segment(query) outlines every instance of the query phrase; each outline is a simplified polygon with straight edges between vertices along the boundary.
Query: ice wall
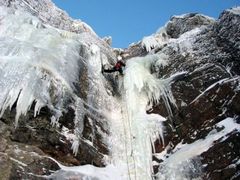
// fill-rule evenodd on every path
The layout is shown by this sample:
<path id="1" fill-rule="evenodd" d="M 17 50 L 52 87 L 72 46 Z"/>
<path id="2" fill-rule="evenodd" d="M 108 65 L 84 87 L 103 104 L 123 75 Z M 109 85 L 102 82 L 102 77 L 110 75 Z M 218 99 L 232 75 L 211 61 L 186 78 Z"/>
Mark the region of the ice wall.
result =
<path id="1" fill-rule="evenodd" d="M 28 13 L 22 11 L 0 6 L 0 92 L 0 108 L 2 117 L 7 108 L 11 109 L 16 104 L 15 126 L 17 127 L 18 121 L 20 117 L 25 115 L 33 106 L 34 110 L 34 116 L 38 115 L 42 107 L 48 107 L 52 115 L 51 120 L 53 125 L 57 124 L 59 119 L 68 108 L 72 108 L 75 112 L 74 122 L 75 126 L 73 142 L 73 150 L 76 155 L 79 145 L 79 140 L 82 136 L 83 126 L 83 119 L 86 113 L 89 115 L 95 114 L 93 118 L 99 118 L 106 119 L 104 112 L 105 112 L 103 104 L 108 104 L 105 99 L 108 95 L 105 81 L 101 73 L 101 60 L 108 61 L 108 56 L 113 56 L 106 46 L 95 36 L 91 33 L 85 32 L 77 34 L 55 28 L 51 26 L 44 24 L 37 18 Z M 85 87 L 79 80 L 79 76 L 83 72 L 84 66 L 87 70 L 89 87 Z M 78 89 L 84 89 L 90 93 L 84 100 L 78 96 Z M 100 112 L 99 107 L 102 107 Z"/>

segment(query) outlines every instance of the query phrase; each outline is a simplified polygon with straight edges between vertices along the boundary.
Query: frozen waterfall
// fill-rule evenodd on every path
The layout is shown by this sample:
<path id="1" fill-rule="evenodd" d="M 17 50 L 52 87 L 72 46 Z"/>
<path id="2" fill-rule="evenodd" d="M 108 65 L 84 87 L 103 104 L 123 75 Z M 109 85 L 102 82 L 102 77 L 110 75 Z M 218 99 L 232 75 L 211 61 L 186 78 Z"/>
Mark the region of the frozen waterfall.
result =
<path id="1" fill-rule="evenodd" d="M 52 115 L 51 120 L 52 125 L 58 125 L 58 120 L 68 108 L 72 108 L 74 112 L 74 131 L 69 138 L 72 143 L 73 154 L 77 155 L 84 128 L 84 118 L 86 114 L 93 119 L 97 119 L 107 124 L 110 132 L 104 139 L 110 151 L 104 158 L 106 168 L 100 168 L 90 165 L 67 167 L 57 162 L 61 169 L 44 178 L 54 179 L 66 179 L 70 177 L 102 180 L 115 179 L 123 180 L 176 179 L 200 179 L 201 173 L 201 165 L 198 156 L 212 146 L 215 141 L 225 137 L 229 132 L 240 129 L 239 125 L 231 118 L 227 118 L 217 124 L 215 129 L 210 132 L 207 137 L 190 144 L 179 143 L 171 152 L 167 152 L 169 145 L 164 143 L 164 127 L 163 122 L 167 119 L 157 114 L 146 112 L 156 103 L 163 102 L 171 118 L 172 108 L 177 106 L 171 90 L 171 81 L 187 72 L 178 72 L 164 79 L 151 72 L 153 66 L 162 67 L 168 64 L 169 58 L 164 54 L 158 54 L 128 59 L 124 76 L 114 77 L 110 80 L 118 81 L 120 95 L 113 94 L 113 88 L 106 76 L 101 73 L 101 66 L 116 59 L 112 52 L 102 45 L 97 37 L 90 33 L 84 32 L 77 34 L 61 30 L 42 23 L 39 19 L 23 11 L 0 7 L 0 117 L 3 117 L 8 108 L 11 109 L 16 106 L 15 126 L 17 129 L 18 121 L 34 107 L 34 116 L 38 115 L 43 107 L 47 107 Z M 191 47 L 191 41 L 186 38 L 190 37 L 188 32 L 177 40 L 173 40 L 165 36 L 164 28 L 160 34 L 147 37 L 143 40 L 142 45 L 148 51 L 161 46 L 168 41 L 173 44 L 177 41 L 183 46 L 182 52 Z M 153 143 L 159 139 L 165 148 L 163 152 L 156 154 Z M 159 171 L 155 176 L 153 172 L 153 155 L 163 162 L 158 163 Z M 86 99 L 81 98 L 77 91 L 78 86 L 87 92 Z M 86 73 L 87 88 L 83 85 L 79 78 L 81 73 Z M 197 29 L 190 33 L 196 34 L 201 30 Z"/>
<path id="2" fill-rule="evenodd" d="M 51 122 L 54 125 L 58 125 L 58 120 L 68 108 L 72 108 L 75 112 L 74 124 L 75 124 L 74 138 L 72 138 L 73 145 L 72 147 L 75 154 L 77 153 L 83 127 L 83 118 L 86 113 L 91 114 L 90 109 L 94 109 L 98 111 L 98 108 L 102 103 L 107 104 L 104 99 L 97 95 L 99 88 L 106 93 L 104 85 L 101 80 L 97 81 L 96 77 L 99 77 L 101 64 L 95 64 L 96 61 L 100 60 L 100 47 L 102 46 L 97 38 L 88 33 L 77 34 L 57 29 L 48 25 L 42 23 L 35 17 L 27 13 L 20 10 L 15 10 L 8 8 L 0 7 L 0 20 L 1 24 L 0 33 L 0 74 L 1 78 L 0 83 L 0 109 L 2 118 L 7 108 L 11 109 L 16 104 L 15 128 L 17 128 L 18 121 L 20 117 L 26 115 L 30 108 L 34 107 L 34 116 L 38 115 L 42 107 L 48 107 L 52 115 Z M 79 74 L 87 63 L 89 78 L 89 87 L 84 87 L 81 83 L 79 88 L 89 88 L 89 94 L 98 96 L 93 101 L 93 97 L 88 96 L 88 101 L 82 99 L 76 95 L 76 85 L 79 81 Z M 106 58 L 102 53 L 101 58 Z M 100 114 L 105 114 L 101 110 Z"/>

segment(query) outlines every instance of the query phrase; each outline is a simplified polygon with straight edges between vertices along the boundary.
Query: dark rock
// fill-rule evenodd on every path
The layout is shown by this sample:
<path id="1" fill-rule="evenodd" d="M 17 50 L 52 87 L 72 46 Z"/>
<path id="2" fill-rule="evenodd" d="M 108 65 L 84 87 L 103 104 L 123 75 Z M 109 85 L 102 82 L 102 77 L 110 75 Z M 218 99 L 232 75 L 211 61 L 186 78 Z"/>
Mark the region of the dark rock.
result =
<path id="1" fill-rule="evenodd" d="M 96 129 L 96 126 L 92 127 L 86 126 L 83 133 L 86 138 L 91 136 L 95 136 L 93 146 L 89 146 L 86 142 L 82 141 L 80 146 L 78 155 L 75 157 L 72 152 L 71 147 L 71 142 L 58 132 L 62 132 L 61 131 L 60 127 L 55 127 L 50 124 L 49 115 L 41 114 L 35 118 L 32 117 L 24 120 L 22 118 L 19 122 L 19 126 L 15 129 L 12 129 L 11 137 L 11 141 L 23 143 L 30 145 L 34 145 L 40 148 L 44 152 L 54 158 L 65 164 L 70 165 L 91 164 L 93 163 L 98 166 L 103 166 L 102 160 L 103 156 L 101 153 L 108 154 L 108 149 L 104 143 L 100 142 L 102 138 L 100 134 L 99 135 Z M 70 116 L 66 115 L 61 118 L 62 125 L 71 124 L 68 128 L 74 128 L 73 123 L 74 125 L 73 119 L 66 119 L 67 121 L 65 123 L 65 118 Z M 101 127 L 101 124 L 97 123 L 96 125 Z M 68 113 L 72 114 L 72 110 Z M 93 128 L 96 131 L 92 131 Z M 92 139 L 89 139 L 90 142 Z"/>
<path id="2" fill-rule="evenodd" d="M 40 176 L 42 176 L 51 174 L 53 170 L 54 171 L 59 169 L 58 164 L 52 160 L 48 158 L 46 158 L 45 154 L 38 148 L 33 146 L 29 146 L 19 143 L 14 143 L 11 145 L 12 142 L 8 142 L 10 143 L 3 154 L 0 151 L 0 163 L 1 173 L 0 175 L 1 179 L 46 179 Z"/>
<path id="3" fill-rule="evenodd" d="M 1 137 L 0 138 L 0 152 L 5 152 L 5 151 L 7 147 L 7 140 Z"/>
<path id="4" fill-rule="evenodd" d="M 143 56 L 147 55 L 146 49 L 145 51 L 143 48 L 142 48 L 140 43 L 137 43 L 130 46 L 130 47 L 123 50 L 120 54 L 123 58 L 125 60 L 132 58 L 132 57 Z"/>
<path id="5" fill-rule="evenodd" d="M 155 104 L 151 112 L 161 114 L 169 119 L 164 123 L 165 129 L 164 135 L 165 137 L 165 145 L 168 145 L 169 154 L 179 142 L 190 144 L 197 140 L 206 138 L 210 131 L 215 129 L 215 124 L 221 121 L 227 117 L 233 117 L 239 124 L 240 111 L 239 100 L 240 96 L 239 59 L 240 47 L 239 43 L 240 21 L 240 16 L 227 10 L 223 12 L 218 21 L 213 20 L 198 14 L 189 14 L 182 17 L 173 17 L 167 25 L 166 29 L 169 36 L 173 38 L 177 38 L 182 34 L 200 26 L 201 32 L 195 36 L 190 52 L 187 50 L 183 52 L 181 44 L 174 44 L 174 46 L 170 43 L 155 52 L 158 53 L 163 53 L 168 56 L 169 62 L 167 66 L 159 68 L 154 68 L 152 73 L 156 74 L 158 78 L 165 78 L 177 72 L 183 71 L 187 73 L 179 79 L 176 79 L 172 84 L 172 92 L 175 99 L 177 107 L 171 104 L 173 116 L 170 115 L 164 103 Z M 213 146 L 201 155 L 201 163 L 206 165 L 202 173 L 205 179 L 237 179 L 239 176 L 239 165 L 235 164 L 239 157 L 240 153 L 239 148 L 239 139 L 240 133 L 236 131 L 229 135 L 227 139 L 215 142 Z M 161 152 L 165 149 L 160 140 L 155 141 L 156 152 Z M 143 54 L 135 48 L 135 51 L 131 49 L 131 52 L 135 52 L 142 56 Z M 156 156 L 152 158 L 156 161 Z M 156 172 L 158 167 L 154 167 Z"/>
<path id="6" fill-rule="evenodd" d="M 5 180 L 6 180 L 10 178 L 12 165 L 11 163 L 8 155 L 0 152 L 0 167 L 1 171 L 0 175 L 0 179 Z"/>
<path id="7" fill-rule="evenodd" d="M 224 45 L 226 49 L 227 50 L 231 50 L 230 53 L 235 57 L 239 57 L 240 47 L 240 39 L 239 37 L 240 33 L 240 29 L 239 24 L 240 26 L 239 17 L 240 19 L 240 14 L 236 14 L 234 13 L 229 10 L 225 10 L 220 16 L 218 26 L 217 24 L 216 30 L 218 33 L 220 37 L 220 41 L 225 42 L 221 45 Z M 231 31 L 228 30 L 231 29 Z M 232 48 L 229 48 L 230 47 Z"/>
<path id="8" fill-rule="evenodd" d="M 240 149 L 239 151 L 240 143 L 240 134 L 236 132 L 233 132 L 231 136 L 226 140 L 222 142 L 218 142 L 211 148 L 206 152 L 205 151 L 202 155 L 203 159 L 202 162 L 208 166 L 205 167 L 205 171 L 209 173 L 207 173 L 207 178 L 212 179 L 230 179 L 235 176 L 235 175 L 240 173 L 240 169 L 238 168 L 237 167 L 237 162 L 240 158 Z"/>

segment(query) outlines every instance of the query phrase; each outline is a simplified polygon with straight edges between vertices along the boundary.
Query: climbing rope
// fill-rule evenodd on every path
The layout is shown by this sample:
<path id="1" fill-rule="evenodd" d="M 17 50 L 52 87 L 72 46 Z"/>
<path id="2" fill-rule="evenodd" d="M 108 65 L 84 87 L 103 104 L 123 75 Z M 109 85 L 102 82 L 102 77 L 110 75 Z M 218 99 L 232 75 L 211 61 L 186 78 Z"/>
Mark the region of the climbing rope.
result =
<path id="1" fill-rule="evenodd" d="M 128 157 L 127 152 L 127 140 L 126 142 L 127 138 L 127 133 L 124 121 L 123 123 L 124 133 L 126 140 L 124 140 L 125 149 L 124 147 L 125 151 L 125 153 L 127 164 L 127 166 L 129 178 L 131 180 L 130 170 Z M 123 111 L 122 106 L 121 108 L 122 113 Z"/>
<path id="2" fill-rule="evenodd" d="M 129 115 L 128 108 L 126 108 L 125 112 L 127 117 L 125 117 L 123 118 L 127 120 L 127 125 L 126 125 L 124 120 L 123 122 L 124 131 L 126 138 L 127 136 L 127 128 L 126 128 L 127 126 L 129 131 L 130 138 L 129 136 L 130 142 L 130 149 L 132 160 L 133 158 L 134 172 L 135 180 L 137 179 L 136 164 L 135 158 L 133 152 L 133 143 L 132 138 L 133 138 L 131 125 L 129 119 Z M 127 148 L 127 137 L 125 141 L 125 150 L 127 161 L 128 171 L 130 180 L 131 180 L 131 175 L 129 165 L 129 161 L 127 151 L 128 153 Z M 126 97 L 125 93 L 121 93 L 125 95 L 122 97 Z M 125 102 L 127 101 L 123 101 L 123 100 L 122 98 L 122 102 Z M 122 111 L 122 106 L 121 109 Z"/>

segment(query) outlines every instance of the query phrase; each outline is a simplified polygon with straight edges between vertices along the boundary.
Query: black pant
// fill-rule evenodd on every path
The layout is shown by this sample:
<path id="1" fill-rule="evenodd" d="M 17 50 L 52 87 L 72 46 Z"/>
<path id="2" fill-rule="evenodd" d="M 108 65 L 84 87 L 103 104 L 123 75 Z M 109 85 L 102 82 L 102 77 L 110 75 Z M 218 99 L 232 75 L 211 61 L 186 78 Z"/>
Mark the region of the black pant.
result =
<path id="1" fill-rule="evenodd" d="M 123 72 L 122 68 L 117 69 L 114 67 L 111 69 L 104 69 L 103 71 L 107 73 L 117 72 L 117 71 L 121 74 L 123 74 Z"/>

